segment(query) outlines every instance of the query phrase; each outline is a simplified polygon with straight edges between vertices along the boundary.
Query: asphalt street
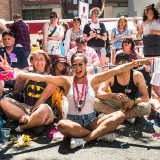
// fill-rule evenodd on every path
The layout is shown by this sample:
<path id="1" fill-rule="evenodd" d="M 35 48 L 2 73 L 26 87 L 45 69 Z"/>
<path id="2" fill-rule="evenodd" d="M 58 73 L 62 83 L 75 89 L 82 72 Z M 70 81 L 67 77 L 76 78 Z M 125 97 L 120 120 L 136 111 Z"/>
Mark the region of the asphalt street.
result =
<path id="1" fill-rule="evenodd" d="M 39 136 L 37 140 L 33 141 L 26 147 L 17 147 L 12 144 L 14 143 L 4 144 L 0 144 L 0 160 L 160 160 L 160 139 L 154 137 L 151 135 L 155 133 L 160 133 L 160 127 L 156 127 L 150 122 L 148 122 L 142 119 L 138 119 L 134 124 L 129 124 L 128 122 L 124 122 L 116 131 L 117 136 L 115 141 L 111 143 L 102 141 L 94 141 L 90 143 L 86 144 L 84 148 L 80 147 L 72 150 L 69 147 L 69 139 L 65 138 L 60 141 L 55 141 L 51 138 L 47 138 L 48 130 L 54 126 L 51 126 L 44 131 L 43 135 Z M 25 133 L 32 137 L 36 137 L 32 133 L 32 131 Z"/>

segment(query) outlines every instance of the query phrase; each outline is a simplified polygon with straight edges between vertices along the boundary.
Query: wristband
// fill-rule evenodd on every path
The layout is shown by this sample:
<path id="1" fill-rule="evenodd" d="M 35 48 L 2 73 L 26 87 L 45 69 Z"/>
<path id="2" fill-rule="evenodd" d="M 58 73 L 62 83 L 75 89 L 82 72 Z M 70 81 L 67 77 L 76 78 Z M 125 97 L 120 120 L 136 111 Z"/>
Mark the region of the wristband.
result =
<path id="1" fill-rule="evenodd" d="M 137 59 L 136 62 L 133 58 L 132 61 L 133 65 L 134 63 L 134 67 L 139 67 L 140 63 Z"/>
<path id="2" fill-rule="evenodd" d="M 136 104 L 136 98 L 132 99 L 132 100 L 135 106 Z"/>

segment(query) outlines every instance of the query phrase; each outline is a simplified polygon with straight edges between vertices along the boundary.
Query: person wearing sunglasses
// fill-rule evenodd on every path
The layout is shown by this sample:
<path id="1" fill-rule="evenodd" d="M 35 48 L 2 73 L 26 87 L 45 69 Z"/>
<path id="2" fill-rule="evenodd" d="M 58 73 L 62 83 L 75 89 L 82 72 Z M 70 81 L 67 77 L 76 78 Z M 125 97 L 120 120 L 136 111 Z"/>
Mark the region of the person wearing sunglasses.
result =
<path id="1" fill-rule="evenodd" d="M 138 71 L 131 69 L 130 69 L 113 76 L 109 79 L 108 79 L 103 83 L 100 86 L 97 93 L 97 98 L 95 101 L 94 106 L 94 110 L 98 112 L 99 113 L 103 113 L 108 114 L 113 113 L 117 110 L 119 110 L 123 111 L 125 115 L 125 119 L 129 121 L 130 123 L 134 123 L 136 117 L 142 117 L 145 115 L 149 115 L 151 110 L 151 107 L 149 103 L 148 104 L 149 99 L 149 95 L 148 94 L 147 89 L 143 75 Z M 115 59 L 115 63 L 118 67 L 124 64 L 128 64 L 130 61 L 129 55 L 124 52 L 120 52 L 122 53 L 117 53 Z M 106 92 L 109 87 L 111 89 L 110 93 Z"/>
<path id="2" fill-rule="evenodd" d="M 96 7 L 94 8 L 92 8 L 90 12 L 91 20 L 88 24 L 85 25 L 83 31 L 83 35 L 84 37 L 87 42 L 87 46 L 91 47 L 91 48 L 95 49 L 100 60 L 101 66 L 104 66 L 108 61 L 108 57 L 106 57 L 106 50 L 105 45 L 107 38 L 107 33 L 106 28 L 104 24 L 104 23 L 99 22 L 99 19 L 98 19 L 101 13 L 100 8 Z M 103 70 L 105 71 L 105 67 Z"/>
<path id="3" fill-rule="evenodd" d="M 100 61 L 98 56 L 94 49 L 88 46 L 87 47 L 87 43 L 86 40 L 82 37 L 77 37 L 76 39 L 76 43 L 77 45 L 68 52 L 67 57 L 68 61 L 70 62 L 72 55 L 78 52 L 80 52 L 84 54 L 85 54 L 85 57 L 86 55 L 88 61 L 87 64 L 87 74 L 94 74 L 94 68 L 99 66 L 100 65 Z"/>
<path id="4" fill-rule="evenodd" d="M 147 57 L 160 56 L 160 22 L 159 13 L 157 9 L 155 8 L 155 4 L 149 4 L 145 6 L 143 13 L 143 17 L 141 25 L 136 28 L 138 32 L 136 36 L 139 40 L 143 34 L 143 48 L 144 56 Z"/>
<path id="5" fill-rule="evenodd" d="M 71 62 L 72 68 L 74 75 L 71 77 L 65 76 L 39 75 L 41 74 L 28 73 L 18 70 L 15 71 L 15 78 L 26 78 L 31 80 L 44 82 L 48 83 L 52 83 L 58 86 L 63 86 L 65 95 L 68 101 L 68 106 L 69 106 L 68 110 L 67 119 L 63 119 L 58 122 L 58 127 L 61 133 L 65 136 L 71 138 L 70 144 L 70 148 L 73 149 L 77 147 L 82 146 L 89 142 L 97 139 L 112 142 L 115 138 L 115 134 L 111 132 L 114 131 L 123 121 L 125 117 L 123 113 L 120 111 L 115 112 L 100 118 L 97 118 L 95 111 L 93 109 L 94 102 L 99 84 L 109 79 L 113 76 L 126 72 L 136 66 L 146 64 L 150 64 L 150 60 L 146 59 L 137 60 L 133 62 L 123 64 L 116 67 L 107 71 L 89 76 L 86 75 L 87 60 L 86 56 L 82 53 L 75 53 L 71 58 Z M 138 99 L 134 102 L 138 104 Z"/>
<path id="6" fill-rule="evenodd" d="M 62 40 L 64 37 L 64 30 L 62 26 L 60 25 L 58 25 L 59 19 L 59 17 L 57 13 L 53 11 L 50 14 L 50 21 L 49 23 L 45 23 L 42 29 L 43 33 L 43 50 L 48 53 L 48 54 L 50 57 L 52 63 L 57 55 L 61 55 L 62 54 L 61 51 L 61 46 Z"/>
<path id="7" fill-rule="evenodd" d="M 65 38 L 65 46 L 64 44 L 65 52 L 66 57 L 67 55 L 69 50 L 75 47 L 76 45 L 76 38 L 82 36 L 83 34 L 83 32 L 81 28 L 81 19 L 78 17 L 74 17 L 72 22 L 73 26 L 73 27 L 67 30 Z"/>

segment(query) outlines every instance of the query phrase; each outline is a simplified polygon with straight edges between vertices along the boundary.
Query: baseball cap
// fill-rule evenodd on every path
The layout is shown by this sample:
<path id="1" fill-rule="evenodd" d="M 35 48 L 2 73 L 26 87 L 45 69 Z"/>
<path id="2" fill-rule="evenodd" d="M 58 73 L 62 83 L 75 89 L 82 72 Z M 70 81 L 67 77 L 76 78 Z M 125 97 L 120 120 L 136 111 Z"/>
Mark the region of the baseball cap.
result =
<path id="1" fill-rule="evenodd" d="M 55 61 L 68 64 L 67 62 L 67 58 L 64 56 L 57 56 L 55 59 Z"/>
<path id="2" fill-rule="evenodd" d="M 85 43 L 87 41 L 83 38 L 85 37 L 77 37 L 76 39 L 76 43 Z"/>
<path id="3" fill-rule="evenodd" d="M 117 53 L 115 59 L 116 63 L 123 59 L 129 61 L 130 61 L 129 55 L 127 53 L 123 52 L 119 53 Z"/>
<path id="4" fill-rule="evenodd" d="M 7 30 L 8 31 L 4 31 L 2 34 L 2 39 L 5 35 L 9 35 L 14 38 L 14 35 L 11 31 Z"/>

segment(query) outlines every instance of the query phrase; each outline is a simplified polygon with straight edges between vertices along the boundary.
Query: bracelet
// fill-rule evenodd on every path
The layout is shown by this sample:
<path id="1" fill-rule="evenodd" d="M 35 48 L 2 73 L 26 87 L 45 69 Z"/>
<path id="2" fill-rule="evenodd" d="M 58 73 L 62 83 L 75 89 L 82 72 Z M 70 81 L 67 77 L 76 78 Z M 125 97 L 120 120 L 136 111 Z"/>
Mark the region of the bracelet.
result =
<path id="1" fill-rule="evenodd" d="M 132 60 L 133 65 L 134 63 L 134 67 L 139 67 L 140 65 L 140 63 L 137 59 L 136 62 L 133 58 Z"/>
<path id="2" fill-rule="evenodd" d="M 132 100 L 135 106 L 136 104 L 136 98 L 132 99 Z"/>

